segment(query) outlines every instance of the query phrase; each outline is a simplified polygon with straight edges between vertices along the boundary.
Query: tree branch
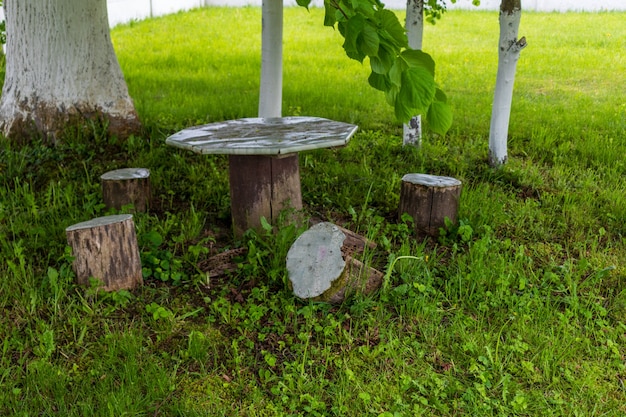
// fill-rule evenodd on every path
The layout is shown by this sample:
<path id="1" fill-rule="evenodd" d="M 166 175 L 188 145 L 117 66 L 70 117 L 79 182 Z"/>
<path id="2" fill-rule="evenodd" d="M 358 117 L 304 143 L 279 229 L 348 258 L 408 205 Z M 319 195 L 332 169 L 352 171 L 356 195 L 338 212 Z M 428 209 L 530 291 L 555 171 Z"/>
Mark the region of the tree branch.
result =
<path id="1" fill-rule="evenodd" d="M 509 48 L 510 51 L 514 53 L 518 53 L 527 46 L 527 43 L 525 37 L 523 37 L 518 40 L 513 41 L 510 47 Z"/>
<path id="2" fill-rule="evenodd" d="M 336 9 L 340 11 L 344 17 L 344 18 L 349 19 L 349 18 L 345 12 L 342 9 L 337 1 L 338 0 L 330 0 L 330 4 Z"/>

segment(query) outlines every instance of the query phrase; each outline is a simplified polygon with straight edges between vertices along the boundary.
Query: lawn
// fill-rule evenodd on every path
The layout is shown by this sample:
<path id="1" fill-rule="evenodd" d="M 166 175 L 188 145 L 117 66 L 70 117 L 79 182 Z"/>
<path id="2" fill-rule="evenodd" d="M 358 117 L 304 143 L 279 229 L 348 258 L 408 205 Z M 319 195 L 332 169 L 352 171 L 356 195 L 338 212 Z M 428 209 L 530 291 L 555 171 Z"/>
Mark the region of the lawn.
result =
<path id="1" fill-rule="evenodd" d="M 123 142 L 105 136 L 97 124 L 71 132 L 54 148 L 35 141 L 22 147 L 0 138 L 0 415 L 127 416 L 329 416 L 621 416 L 626 414 L 626 104 L 626 37 L 623 13 L 525 13 L 519 31 L 529 42 L 518 63 L 510 130 L 508 163 L 497 171 L 488 166 L 488 129 L 497 62 L 498 13 L 449 11 L 438 24 L 426 28 L 424 47 L 437 60 L 437 81 L 448 95 L 456 119 L 447 136 L 425 135 L 422 148 L 402 148 L 401 127 L 381 94 L 367 86 L 368 67 L 344 57 L 339 34 L 322 26 L 323 11 L 286 8 L 283 114 L 325 117 L 360 125 L 360 130 L 345 148 L 303 152 L 300 159 L 305 216 L 338 223 L 375 241 L 378 245 L 363 260 L 388 275 L 384 287 L 370 296 L 354 295 L 340 305 L 301 301 L 290 292 L 285 266 L 286 251 L 305 227 L 283 222 L 277 231 L 250 232 L 235 240 L 230 231 L 227 161 L 224 156 L 202 156 L 164 146 L 166 136 L 190 125 L 256 115 L 258 104 L 261 16 L 259 7 L 202 9 L 116 27 L 111 34 L 130 92 L 145 127 L 143 135 Z M 142 255 L 145 283 L 139 290 L 108 293 L 76 286 L 64 228 L 76 223 L 116 212 L 104 209 L 98 177 L 106 171 L 127 167 L 145 167 L 151 170 L 152 198 L 149 212 L 134 214 Z M 417 238 L 408 219 L 397 220 L 401 177 L 408 172 L 452 176 L 463 182 L 458 223 L 437 239 Z M 220 277 L 205 274 L 208 257 L 232 248 L 245 248 L 234 271 Z"/>

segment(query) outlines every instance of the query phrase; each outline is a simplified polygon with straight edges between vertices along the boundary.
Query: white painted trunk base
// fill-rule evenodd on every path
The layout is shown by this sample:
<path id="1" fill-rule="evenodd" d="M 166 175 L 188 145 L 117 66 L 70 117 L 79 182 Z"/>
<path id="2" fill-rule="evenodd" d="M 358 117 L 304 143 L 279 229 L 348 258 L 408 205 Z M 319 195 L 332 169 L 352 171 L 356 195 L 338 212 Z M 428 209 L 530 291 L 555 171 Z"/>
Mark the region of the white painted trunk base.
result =
<path id="1" fill-rule="evenodd" d="M 6 76 L 0 103 L 0 127 L 5 135 L 20 135 L 20 130 L 29 129 L 53 137 L 69 122 L 84 118 L 94 118 L 100 115 L 109 123 L 111 130 L 122 132 L 128 128 L 138 130 L 139 122 L 111 42 L 108 24 L 106 0 L 5 0 L 4 5 L 7 23 Z"/>
<path id="2" fill-rule="evenodd" d="M 500 23 L 499 54 L 498 67 L 490 127 L 489 146 L 489 158 L 492 166 L 499 166 L 505 163 L 508 157 L 507 142 L 516 67 L 521 51 L 526 45 L 525 38 L 517 39 L 522 10 L 515 7 L 512 12 L 501 11 L 499 19 Z"/>

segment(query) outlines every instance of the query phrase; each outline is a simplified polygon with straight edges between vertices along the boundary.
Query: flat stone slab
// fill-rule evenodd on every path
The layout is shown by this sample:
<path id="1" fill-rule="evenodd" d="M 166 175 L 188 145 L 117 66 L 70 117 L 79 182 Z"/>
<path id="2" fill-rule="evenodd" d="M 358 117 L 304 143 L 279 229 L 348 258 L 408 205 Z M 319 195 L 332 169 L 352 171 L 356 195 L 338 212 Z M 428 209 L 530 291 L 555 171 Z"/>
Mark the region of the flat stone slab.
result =
<path id="1" fill-rule="evenodd" d="M 187 128 L 167 138 L 166 144 L 202 154 L 257 155 L 278 155 L 322 148 L 345 146 L 359 127 L 351 124 L 315 117 L 283 117 L 281 118 L 246 118 L 215 123 Z"/>

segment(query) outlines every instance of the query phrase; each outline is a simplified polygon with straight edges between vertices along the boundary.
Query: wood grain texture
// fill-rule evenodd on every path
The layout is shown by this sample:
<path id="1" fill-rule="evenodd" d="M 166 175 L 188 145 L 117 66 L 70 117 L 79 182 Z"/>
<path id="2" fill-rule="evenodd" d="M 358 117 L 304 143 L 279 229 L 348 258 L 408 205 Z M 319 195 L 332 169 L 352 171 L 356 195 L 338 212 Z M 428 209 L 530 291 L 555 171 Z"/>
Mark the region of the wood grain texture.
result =
<path id="1" fill-rule="evenodd" d="M 132 204 L 134 207 L 134 212 L 146 212 L 149 207 L 150 195 L 150 174 L 149 170 L 142 168 L 127 168 L 107 172 L 101 176 L 101 183 L 103 202 L 107 208 L 114 208 L 118 210 L 127 205 Z"/>
<path id="2" fill-rule="evenodd" d="M 90 276 L 102 281 L 104 291 L 116 291 L 122 289 L 131 289 L 141 285 L 143 281 L 141 264 L 134 223 L 130 214 L 101 217 L 68 227 L 66 231 L 68 243 L 72 248 L 74 259 L 73 267 L 76 274 L 77 284 L 89 286 Z"/>
<path id="3" fill-rule="evenodd" d="M 265 217 L 270 224 L 278 218 L 281 211 L 288 208 L 298 210 L 302 209 L 302 201 L 300 183 L 298 154 L 291 154 L 284 157 L 280 157 L 260 155 L 229 155 L 229 172 L 230 182 L 231 212 L 235 236 L 240 236 L 248 229 L 261 229 L 261 217 Z"/>
<path id="4" fill-rule="evenodd" d="M 446 226 L 446 217 L 450 220 L 452 224 L 456 224 L 458 217 L 458 210 L 462 184 L 457 179 L 423 174 L 408 174 L 403 177 L 401 187 L 399 209 L 399 219 L 405 213 L 410 215 L 413 219 L 415 228 L 418 233 L 438 237 L 440 229 Z"/>

